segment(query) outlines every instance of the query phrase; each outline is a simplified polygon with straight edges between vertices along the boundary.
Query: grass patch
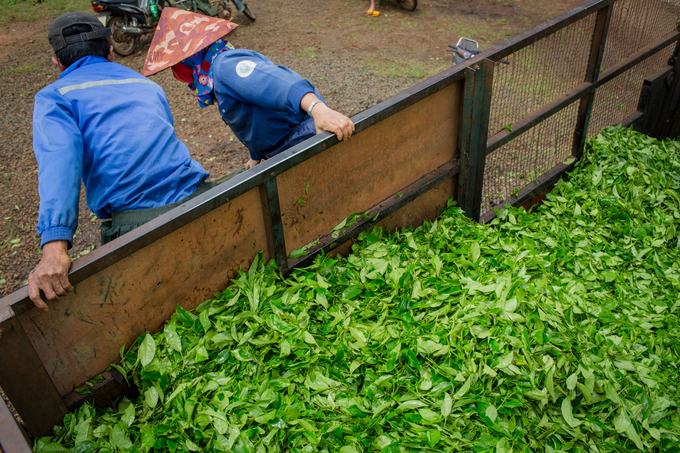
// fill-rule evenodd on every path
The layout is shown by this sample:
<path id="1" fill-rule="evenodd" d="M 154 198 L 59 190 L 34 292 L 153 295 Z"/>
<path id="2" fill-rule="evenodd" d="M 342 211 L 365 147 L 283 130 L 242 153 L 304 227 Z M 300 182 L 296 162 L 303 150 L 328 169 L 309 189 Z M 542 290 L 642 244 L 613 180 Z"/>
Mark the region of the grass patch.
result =
<path id="1" fill-rule="evenodd" d="M 449 67 L 450 63 L 443 59 L 437 60 L 433 60 L 428 63 L 415 61 L 387 61 L 369 57 L 364 60 L 364 65 L 368 68 L 371 73 L 379 75 L 394 77 L 394 78 L 407 77 L 420 80 L 431 77 L 435 75 Z"/>
<path id="2" fill-rule="evenodd" d="M 3 74 L 24 74 L 36 72 L 44 62 L 45 58 L 41 58 L 39 62 L 28 63 L 12 67 L 3 72 Z"/>
<path id="3" fill-rule="evenodd" d="M 312 46 L 313 47 L 307 47 L 300 51 L 296 56 L 298 58 L 313 59 L 317 57 L 316 48 Z"/>
<path id="4" fill-rule="evenodd" d="M 41 3 L 37 3 L 32 0 L 0 0 L 0 8 L 3 12 L 0 15 L 0 27 L 6 27 L 13 23 L 37 20 L 47 18 L 53 18 L 64 13 L 71 11 L 91 11 L 90 1 L 86 0 L 45 0 Z"/>

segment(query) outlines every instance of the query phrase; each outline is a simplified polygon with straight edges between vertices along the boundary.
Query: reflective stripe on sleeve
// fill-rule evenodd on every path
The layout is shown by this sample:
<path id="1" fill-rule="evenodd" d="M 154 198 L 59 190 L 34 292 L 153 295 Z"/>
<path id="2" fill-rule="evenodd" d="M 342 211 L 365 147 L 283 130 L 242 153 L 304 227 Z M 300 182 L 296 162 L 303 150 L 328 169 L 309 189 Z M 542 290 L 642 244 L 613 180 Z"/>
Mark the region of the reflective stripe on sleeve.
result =
<path id="1" fill-rule="evenodd" d="M 146 84 L 157 85 L 156 83 L 150 80 L 144 79 L 134 78 L 125 79 L 115 80 L 114 79 L 97 81 L 93 81 L 80 84 L 67 86 L 62 88 L 58 90 L 61 95 L 63 95 L 71 91 L 76 90 L 99 86 L 116 85 L 135 83 L 142 83 Z"/>

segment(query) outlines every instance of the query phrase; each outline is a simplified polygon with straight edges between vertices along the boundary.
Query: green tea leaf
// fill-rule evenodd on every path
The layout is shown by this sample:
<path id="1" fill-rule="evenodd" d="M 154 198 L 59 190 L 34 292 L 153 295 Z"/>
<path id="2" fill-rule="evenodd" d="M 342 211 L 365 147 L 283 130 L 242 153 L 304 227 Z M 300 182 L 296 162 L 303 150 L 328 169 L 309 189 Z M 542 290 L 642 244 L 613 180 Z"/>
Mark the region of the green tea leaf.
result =
<path id="1" fill-rule="evenodd" d="M 146 403 L 149 407 L 154 408 L 158 402 L 159 398 L 158 392 L 156 388 L 154 386 L 150 386 L 144 394 Z"/>
<path id="2" fill-rule="evenodd" d="M 170 347 L 174 350 L 181 353 L 182 351 L 182 347 L 180 338 L 176 331 L 175 324 L 173 323 L 167 323 L 164 328 L 165 339 Z"/>
<path id="3" fill-rule="evenodd" d="M 148 332 L 145 336 L 139 349 L 139 353 L 142 366 L 145 367 L 150 364 L 153 360 L 155 355 L 156 347 L 156 343 L 152 336 Z"/>
<path id="4" fill-rule="evenodd" d="M 490 405 L 486 408 L 485 412 L 486 416 L 493 422 L 495 422 L 497 418 L 498 415 L 496 407 L 492 405 Z"/>
<path id="5" fill-rule="evenodd" d="M 116 425 L 111 432 L 110 437 L 110 442 L 115 446 L 123 450 L 130 450 L 133 445 L 129 437 L 120 427 Z"/>
<path id="6" fill-rule="evenodd" d="M 572 404 L 570 399 L 565 397 L 562 402 L 561 408 L 562 410 L 562 415 L 564 419 L 570 427 L 574 428 L 580 424 L 574 417 L 572 410 Z"/>

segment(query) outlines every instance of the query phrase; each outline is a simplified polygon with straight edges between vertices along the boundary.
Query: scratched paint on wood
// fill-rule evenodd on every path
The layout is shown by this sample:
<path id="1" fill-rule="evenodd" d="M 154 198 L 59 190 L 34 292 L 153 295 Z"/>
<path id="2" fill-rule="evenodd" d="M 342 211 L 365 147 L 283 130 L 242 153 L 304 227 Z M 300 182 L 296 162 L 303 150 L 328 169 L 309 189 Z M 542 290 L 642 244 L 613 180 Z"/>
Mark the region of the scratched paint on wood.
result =
<path id="1" fill-rule="evenodd" d="M 20 321 L 58 390 L 63 395 L 119 360 L 118 351 L 123 344 L 129 345 L 145 331 L 157 331 L 175 310 L 176 304 L 191 309 L 228 285 L 230 279 L 235 277 L 239 268 L 247 268 L 255 254 L 266 249 L 267 245 L 258 188 L 254 189 L 186 225 L 80 283 L 76 285 L 75 292 L 55 304 L 49 312 L 31 310 L 19 316 Z"/>

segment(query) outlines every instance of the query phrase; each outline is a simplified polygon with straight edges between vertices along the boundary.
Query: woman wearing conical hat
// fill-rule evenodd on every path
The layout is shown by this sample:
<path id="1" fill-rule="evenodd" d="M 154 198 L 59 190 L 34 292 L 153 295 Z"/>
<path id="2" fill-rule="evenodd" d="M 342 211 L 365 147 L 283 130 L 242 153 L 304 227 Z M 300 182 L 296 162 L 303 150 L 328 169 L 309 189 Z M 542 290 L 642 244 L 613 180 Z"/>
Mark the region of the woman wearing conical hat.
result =
<path id="1" fill-rule="evenodd" d="M 188 84 L 195 93 L 201 108 L 217 102 L 220 114 L 232 131 L 249 150 L 251 159 L 246 163 L 246 170 L 264 159 L 269 158 L 323 131 L 335 133 L 340 141 L 349 138 L 354 130 L 354 125 L 349 118 L 327 107 L 321 96 L 311 84 L 286 67 L 274 65 L 268 58 L 254 51 L 235 48 L 221 38 L 237 26 L 228 21 L 169 7 L 164 8 L 144 65 L 143 74 L 147 76 L 171 67 L 175 78 Z"/>

